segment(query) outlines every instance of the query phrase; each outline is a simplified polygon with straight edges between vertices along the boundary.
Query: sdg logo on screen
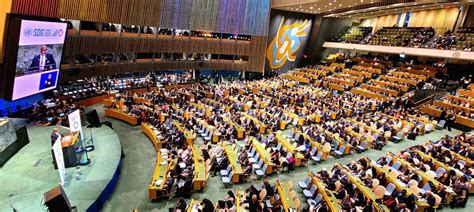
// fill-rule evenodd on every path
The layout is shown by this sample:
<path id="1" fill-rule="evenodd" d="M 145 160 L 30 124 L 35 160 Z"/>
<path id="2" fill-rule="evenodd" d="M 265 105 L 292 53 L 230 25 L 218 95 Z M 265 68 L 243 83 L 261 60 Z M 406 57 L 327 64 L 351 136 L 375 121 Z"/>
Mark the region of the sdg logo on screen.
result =
<path id="1" fill-rule="evenodd" d="M 52 30 L 50 29 L 35 29 L 27 28 L 25 29 L 24 30 L 24 35 L 27 37 L 33 36 L 34 37 L 57 37 L 57 36 L 61 37 L 64 33 L 65 32 L 61 29 Z"/>

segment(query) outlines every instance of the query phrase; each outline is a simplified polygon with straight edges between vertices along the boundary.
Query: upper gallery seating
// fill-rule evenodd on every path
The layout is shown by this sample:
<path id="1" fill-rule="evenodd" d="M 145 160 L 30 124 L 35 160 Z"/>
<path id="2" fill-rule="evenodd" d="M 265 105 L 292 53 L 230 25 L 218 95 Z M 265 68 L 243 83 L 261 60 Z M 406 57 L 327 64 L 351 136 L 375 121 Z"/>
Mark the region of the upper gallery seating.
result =
<path id="1" fill-rule="evenodd" d="M 419 47 L 429 40 L 429 39 L 433 37 L 435 33 L 434 29 L 430 27 L 426 28 L 420 27 L 384 27 L 376 32 L 373 36 L 369 37 L 363 41 L 372 45 L 398 46 L 411 47 Z"/>
<path id="2" fill-rule="evenodd" d="M 343 31 L 339 36 L 333 39 L 332 40 L 332 41 L 337 42 L 354 43 L 358 43 L 361 42 L 363 38 L 364 38 L 372 32 L 372 27 L 352 27 L 348 29 Z"/>
<path id="3" fill-rule="evenodd" d="M 461 28 L 456 32 L 452 32 L 449 30 L 442 34 L 435 36 L 435 30 L 431 27 L 384 27 L 371 35 L 370 32 L 372 28 L 370 27 L 353 27 L 347 31 L 347 34 L 339 35 L 330 41 L 337 42 L 354 43 L 374 45 L 411 47 L 418 48 L 429 48 L 449 50 L 454 50 L 473 51 L 472 44 L 474 40 L 474 27 L 467 27 Z"/>
<path id="4" fill-rule="evenodd" d="M 472 43 L 474 40 L 474 27 L 467 27 L 465 28 L 461 28 L 456 32 L 448 31 L 442 35 L 437 36 L 425 44 L 423 47 L 427 48 L 431 48 L 451 50 L 455 50 L 472 51 Z"/>

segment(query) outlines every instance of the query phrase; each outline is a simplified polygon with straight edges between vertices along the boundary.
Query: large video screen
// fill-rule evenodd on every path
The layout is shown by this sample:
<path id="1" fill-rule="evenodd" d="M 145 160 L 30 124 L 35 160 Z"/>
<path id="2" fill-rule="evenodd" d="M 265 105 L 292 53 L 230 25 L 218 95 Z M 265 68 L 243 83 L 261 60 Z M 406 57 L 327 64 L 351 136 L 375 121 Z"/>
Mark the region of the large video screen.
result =
<path id="1" fill-rule="evenodd" d="M 67 27 L 67 23 L 38 21 L 26 20 L 22 20 L 20 33 L 15 75 L 12 98 L 14 100 L 29 96 L 56 88 L 59 75 L 59 69 Z"/>

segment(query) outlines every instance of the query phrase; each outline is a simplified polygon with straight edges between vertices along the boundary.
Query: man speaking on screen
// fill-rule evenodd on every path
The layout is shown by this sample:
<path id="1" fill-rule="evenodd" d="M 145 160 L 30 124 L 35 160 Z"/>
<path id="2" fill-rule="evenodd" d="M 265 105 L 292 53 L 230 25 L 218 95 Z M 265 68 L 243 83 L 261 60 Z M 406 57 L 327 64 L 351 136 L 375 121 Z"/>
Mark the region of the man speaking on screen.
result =
<path id="1" fill-rule="evenodd" d="M 40 54 L 35 56 L 33 59 L 29 69 L 31 71 L 44 71 L 56 69 L 56 63 L 54 58 L 52 54 L 48 54 L 47 51 L 47 46 L 45 45 L 43 45 L 40 50 Z"/>

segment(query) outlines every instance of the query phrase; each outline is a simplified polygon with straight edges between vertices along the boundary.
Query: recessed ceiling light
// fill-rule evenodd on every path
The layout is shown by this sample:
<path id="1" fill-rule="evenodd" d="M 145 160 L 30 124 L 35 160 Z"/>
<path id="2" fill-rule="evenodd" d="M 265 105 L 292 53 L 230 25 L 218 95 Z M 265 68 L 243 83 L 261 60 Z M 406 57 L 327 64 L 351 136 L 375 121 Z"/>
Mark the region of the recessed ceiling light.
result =
<path id="1" fill-rule="evenodd" d="M 304 6 L 301 5 L 298 7 L 302 8 Z"/>
<path id="2" fill-rule="evenodd" d="M 362 3 L 363 1 L 364 0 L 359 1 Z"/>
<path id="3" fill-rule="evenodd" d="M 330 1 L 329 5 L 331 6 L 332 4 Z"/>
<path id="4" fill-rule="evenodd" d="M 326 8 L 327 6 L 328 5 L 323 6 Z"/>
<path id="5" fill-rule="evenodd" d="M 320 8 L 317 9 L 320 10 Z"/>
<path id="6" fill-rule="evenodd" d="M 339 4 L 339 7 L 342 7 L 342 4 Z"/>
<path id="7" fill-rule="evenodd" d="M 313 9 L 313 6 L 311 6 L 310 9 Z"/>

